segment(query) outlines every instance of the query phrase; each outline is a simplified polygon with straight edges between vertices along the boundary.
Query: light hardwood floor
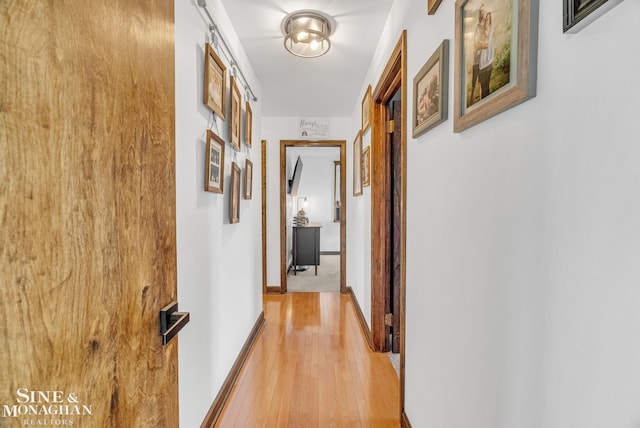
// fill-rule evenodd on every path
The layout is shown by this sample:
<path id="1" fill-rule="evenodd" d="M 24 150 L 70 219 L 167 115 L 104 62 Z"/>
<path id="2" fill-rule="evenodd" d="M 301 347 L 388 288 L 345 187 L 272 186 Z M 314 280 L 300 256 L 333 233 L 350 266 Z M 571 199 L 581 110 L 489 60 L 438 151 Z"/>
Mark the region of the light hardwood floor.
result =
<path id="1" fill-rule="evenodd" d="M 399 427 L 399 385 L 398 378 L 386 354 L 371 352 L 364 339 L 349 297 L 335 292 L 319 293 L 290 293 L 283 295 L 264 295 L 265 327 L 249 356 L 218 422 L 217 427 L 258 427 L 262 428 L 283 427 Z"/>

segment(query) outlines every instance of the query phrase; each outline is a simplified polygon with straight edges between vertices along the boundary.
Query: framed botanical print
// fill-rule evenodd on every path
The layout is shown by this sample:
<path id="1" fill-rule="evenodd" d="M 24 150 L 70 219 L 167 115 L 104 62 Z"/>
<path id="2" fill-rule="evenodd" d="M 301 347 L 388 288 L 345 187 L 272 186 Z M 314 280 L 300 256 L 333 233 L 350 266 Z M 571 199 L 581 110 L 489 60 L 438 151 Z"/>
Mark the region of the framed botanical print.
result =
<path id="1" fill-rule="evenodd" d="M 250 149 L 252 146 L 252 110 L 249 101 L 246 101 L 245 106 L 246 104 L 245 113 L 245 128 L 244 132 L 245 142 Z"/>
<path id="2" fill-rule="evenodd" d="M 362 187 L 366 187 L 370 186 L 370 146 L 368 146 L 363 150 L 362 157 Z"/>
<path id="3" fill-rule="evenodd" d="M 204 104 L 207 106 L 222 119 L 225 119 L 226 91 L 226 82 L 227 68 L 212 48 L 210 44 L 206 43 L 205 48 L 204 75 Z"/>
<path id="4" fill-rule="evenodd" d="M 245 168 L 244 191 L 244 199 L 252 199 L 252 193 L 253 171 L 253 164 L 250 160 L 246 159 L 245 162 Z"/>
<path id="5" fill-rule="evenodd" d="M 239 223 L 240 219 L 240 195 L 241 173 L 239 166 L 233 161 L 231 165 L 232 169 L 231 174 L 230 193 L 229 216 L 229 222 L 232 224 Z"/>
<path id="6" fill-rule="evenodd" d="M 623 0 L 563 0 L 564 12 L 563 32 L 568 33 L 576 33 L 601 16 L 606 12 L 621 2 Z"/>
<path id="7" fill-rule="evenodd" d="M 225 141 L 208 129 L 207 132 L 205 174 L 205 191 L 217 193 L 223 193 L 224 173 L 224 157 Z"/>
<path id="8" fill-rule="evenodd" d="M 230 80 L 230 106 L 229 129 L 229 138 L 231 146 L 237 151 L 241 150 L 240 144 L 241 132 L 241 128 L 240 124 L 241 120 L 241 95 L 236 82 L 235 77 L 232 76 Z"/>
<path id="9" fill-rule="evenodd" d="M 413 138 L 416 138 L 430 129 L 445 121 L 447 117 L 448 104 L 447 100 L 448 96 L 448 78 L 449 72 L 448 61 L 449 41 L 445 39 L 427 61 L 415 77 L 413 83 Z"/>
<path id="10" fill-rule="evenodd" d="M 372 113 L 372 97 L 371 86 L 369 84 L 361 103 L 361 128 L 363 134 L 369 129 Z"/>
<path id="11" fill-rule="evenodd" d="M 460 132 L 535 96 L 536 90 L 537 39 L 538 5 L 537 0 L 457 0 L 455 14 L 454 104 L 454 132 Z"/>
<path id="12" fill-rule="evenodd" d="M 362 134 L 360 130 L 357 135 L 354 141 L 353 152 L 353 196 L 359 196 L 363 194 L 362 181 Z"/>

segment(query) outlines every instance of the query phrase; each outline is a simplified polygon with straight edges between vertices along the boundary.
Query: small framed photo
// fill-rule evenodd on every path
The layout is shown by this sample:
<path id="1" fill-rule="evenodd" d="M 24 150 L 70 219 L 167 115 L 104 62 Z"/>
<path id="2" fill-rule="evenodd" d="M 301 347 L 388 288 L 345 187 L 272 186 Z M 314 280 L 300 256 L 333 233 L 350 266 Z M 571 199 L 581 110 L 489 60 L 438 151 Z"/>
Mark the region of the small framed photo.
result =
<path id="1" fill-rule="evenodd" d="M 224 156 L 225 142 L 210 130 L 207 130 L 206 154 L 205 175 L 205 191 L 217 193 L 223 193 L 224 171 Z"/>
<path id="2" fill-rule="evenodd" d="M 362 184 L 364 188 L 370 186 L 370 146 L 368 146 L 363 150 L 362 159 Z"/>
<path id="3" fill-rule="evenodd" d="M 354 141 L 353 152 L 353 196 L 359 196 L 363 194 L 362 179 L 362 134 L 360 130 L 357 135 Z"/>
<path id="4" fill-rule="evenodd" d="M 227 68 L 212 48 L 210 44 L 206 43 L 205 48 L 204 75 L 204 104 L 206 105 L 223 120 L 225 119 L 226 93 L 226 80 Z"/>
<path id="5" fill-rule="evenodd" d="M 244 199 L 252 199 L 252 193 L 253 171 L 253 164 L 250 160 L 246 159 L 245 162 L 245 169 L 244 192 Z"/>
<path id="6" fill-rule="evenodd" d="M 457 0 L 455 14 L 454 106 L 454 132 L 460 132 L 500 113 L 535 96 L 536 86 L 538 0 Z"/>
<path id="7" fill-rule="evenodd" d="M 229 216 L 230 216 L 229 220 L 230 224 L 239 223 L 240 219 L 240 195 L 241 173 L 239 166 L 234 162 L 232 162 L 231 167 L 232 167 L 231 176 L 230 193 Z"/>
<path id="8" fill-rule="evenodd" d="M 442 1 L 443 0 L 428 0 L 428 6 L 427 4 L 428 13 L 429 15 L 433 15 L 435 14 L 437 9 Z"/>
<path id="9" fill-rule="evenodd" d="M 564 12 L 563 33 L 576 33 L 594 21 L 623 0 L 563 0 L 564 6 Z"/>
<path id="10" fill-rule="evenodd" d="M 241 95 L 233 75 L 230 80 L 230 106 L 229 129 L 229 138 L 231 146 L 237 151 L 241 150 L 240 142 L 241 134 L 241 128 L 240 124 L 241 120 Z"/>
<path id="11" fill-rule="evenodd" d="M 449 41 L 445 39 L 438 48 L 431 56 L 414 78 L 413 85 L 413 138 L 416 138 L 446 120 L 448 107 L 448 78 L 449 72 L 448 61 Z"/>
<path id="12" fill-rule="evenodd" d="M 371 120 L 372 112 L 372 98 L 371 85 L 369 85 L 362 100 L 361 107 L 361 121 L 362 123 L 361 128 L 363 134 L 369 129 Z"/>
<path id="13" fill-rule="evenodd" d="M 250 149 L 252 146 L 252 110 L 249 101 L 246 101 L 245 106 L 246 104 L 245 115 L 245 127 L 244 132 L 245 142 Z"/>

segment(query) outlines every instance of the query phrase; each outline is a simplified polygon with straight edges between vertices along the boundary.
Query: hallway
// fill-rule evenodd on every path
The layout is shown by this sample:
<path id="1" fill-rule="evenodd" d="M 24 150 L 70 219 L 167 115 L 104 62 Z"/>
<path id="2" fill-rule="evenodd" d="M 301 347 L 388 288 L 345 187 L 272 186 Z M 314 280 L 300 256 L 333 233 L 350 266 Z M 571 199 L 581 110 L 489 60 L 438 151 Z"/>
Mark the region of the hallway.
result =
<path id="1" fill-rule="evenodd" d="M 264 296 L 265 326 L 249 356 L 216 426 L 225 427 L 399 427 L 399 381 L 390 362 L 385 354 L 371 352 L 364 339 L 349 296 L 334 292 L 321 293 L 294 293 Z"/>

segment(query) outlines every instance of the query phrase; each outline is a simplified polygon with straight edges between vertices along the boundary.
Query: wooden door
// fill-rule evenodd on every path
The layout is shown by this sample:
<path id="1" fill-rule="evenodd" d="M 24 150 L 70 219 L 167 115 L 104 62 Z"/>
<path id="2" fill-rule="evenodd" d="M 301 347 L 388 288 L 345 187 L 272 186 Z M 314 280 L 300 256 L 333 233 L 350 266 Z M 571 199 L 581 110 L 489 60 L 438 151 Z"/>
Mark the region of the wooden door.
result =
<path id="1" fill-rule="evenodd" d="M 111 0 L 107 2 L 7 0 L 0 3 L 0 249 L 0 427 L 39 425 L 97 427 L 174 427 L 178 426 L 177 339 L 162 347 L 157 315 L 163 306 L 176 298 L 174 59 L 173 0 Z"/>
<path id="2" fill-rule="evenodd" d="M 391 234 L 390 259 L 391 263 L 390 270 L 390 307 L 392 315 L 391 330 L 391 352 L 400 353 L 400 329 L 401 321 L 400 306 L 401 268 L 402 222 L 401 212 L 402 196 L 402 144 L 401 140 L 402 132 L 402 105 L 400 101 L 391 101 L 391 119 L 394 123 L 394 130 L 391 134 L 391 165 L 390 172 L 391 182 L 390 186 L 391 192 L 391 223 L 390 228 Z"/>

